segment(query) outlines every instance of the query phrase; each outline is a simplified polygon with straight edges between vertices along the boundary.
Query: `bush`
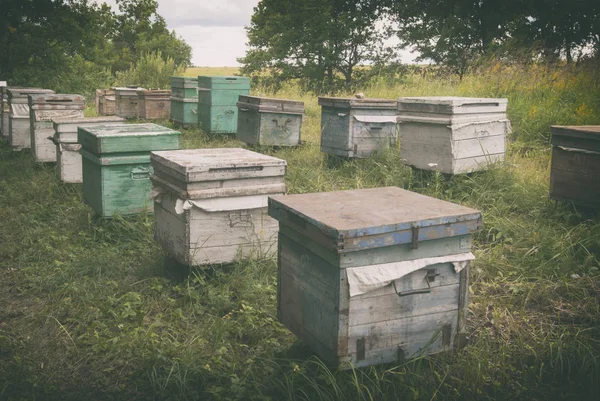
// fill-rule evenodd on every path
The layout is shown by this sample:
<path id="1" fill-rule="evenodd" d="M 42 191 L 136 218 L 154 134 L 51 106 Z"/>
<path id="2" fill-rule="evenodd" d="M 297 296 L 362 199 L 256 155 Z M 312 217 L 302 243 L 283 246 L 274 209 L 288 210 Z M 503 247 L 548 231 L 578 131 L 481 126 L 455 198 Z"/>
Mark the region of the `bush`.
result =
<path id="1" fill-rule="evenodd" d="M 161 51 L 146 53 L 142 55 L 136 64 L 131 64 L 129 69 L 125 71 L 118 71 L 116 74 L 116 80 L 115 84 L 120 86 L 131 85 L 138 85 L 146 88 L 161 89 L 165 89 L 170 87 L 170 77 L 178 74 L 179 70 L 173 58 L 168 57 L 164 60 Z"/>

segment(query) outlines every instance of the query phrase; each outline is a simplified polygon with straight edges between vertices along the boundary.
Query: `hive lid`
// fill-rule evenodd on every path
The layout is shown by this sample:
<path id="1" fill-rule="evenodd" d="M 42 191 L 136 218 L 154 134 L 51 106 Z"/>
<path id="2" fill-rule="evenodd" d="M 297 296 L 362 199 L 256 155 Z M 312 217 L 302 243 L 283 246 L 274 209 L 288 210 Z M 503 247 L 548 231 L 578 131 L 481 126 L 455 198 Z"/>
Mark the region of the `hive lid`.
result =
<path id="1" fill-rule="evenodd" d="M 292 100 L 260 97 L 244 95 L 240 95 L 237 104 L 238 108 L 244 108 L 267 112 L 279 113 L 300 114 L 304 114 L 304 102 Z"/>
<path id="2" fill-rule="evenodd" d="M 250 82 L 249 77 L 235 76 L 198 76 L 198 88 L 205 89 L 217 89 L 226 90 L 245 89 L 249 90 L 250 86 Z"/>
<path id="3" fill-rule="evenodd" d="M 78 127 L 78 141 L 83 147 L 96 154 L 138 152 L 147 152 L 155 150 L 168 150 L 179 149 L 179 132 L 156 124 L 148 123 L 136 124 L 102 125 L 90 127 Z"/>
<path id="4" fill-rule="evenodd" d="M 282 223 L 291 227 L 327 247 L 341 253 L 402 244 L 410 244 L 414 248 L 422 241 L 473 233 L 481 228 L 481 213 L 477 210 L 426 196 L 395 187 L 380 188 L 272 197 L 269 202 L 269 215 Z"/>
<path id="5" fill-rule="evenodd" d="M 71 125 L 88 124 L 95 124 L 100 125 L 103 123 L 119 122 L 124 123 L 125 119 L 121 117 L 113 116 L 102 116 L 98 117 L 89 117 L 69 119 L 53 119 L 54 124 L 67 124 Z"/>
<path id="6" fill-rule="evenodd" d="M 189 85 L 194 88 L 197 87 L 198 78 L 196 77 L 171 77 L 170 80 L 172 86 L 177 87 L 183 87 Z"/>
<path id="7" fill-rule="evenodd" d="M 594 151 L 600 151 L 600 125 L 592 125 L 588 126 L 551 126 L 552 141 L 552 145 L 557 146 L 562 146 L 570 148 Z"/>
<path id="8" fill-rule="evenodd" d="M 17 88 L 9 87 L 8 92 L 9 99 L 16 98 L 26 98 L 30 95 L 41 94 L 51 94 L 55 93 L 54 91 L 49 89 L 33 88 Z"/>
<path id="9" fill-rule="evenodd" d="M 371 109 L 397 109 L 397 100 L 370 98 L 363 99 L 353 98 L 343 98 L 323 97 L 319 97 L 318 102 L 319 106 L 348 109 L 352 108 Z"/>
<path id="10" fill-rule="evenodd" d="M 82 95 L 66 94 L 40 94 L 36 95 L 28 95 L 30 105 L 33 110 L 48 110 L 52 109 L 56 110 L 67 109 L 83 109 L 85 106 L 85 99 Z"/>
<path id="11" fill-rule="evenodd" d="M 171 90 L 139 90 L 141 91 L 137 91 L 138 96 L 147 97 L 170 97 L 172 92 Z"/>
<path id="12" fill-rule="evenodd" d="M 410 112 L 440 114 L 461 114 L 484 113 L 502 113 L 506 112 L 508 100 L 505 98 L 478 98 L 464 97 L 443 96 L 439 97 L 402 97 L 398 99 L 398 110 L 400 115 L 406 112 Z"/>
<path id="13" fill-rule="evenodd" d="M 137 91 L 144 90 L 146 90 L 146 88 L 138 87 L 113 87 L 115 88 L 110 88 L 114 90 L 116 94 L 135 95 L 137 96 Z"/>

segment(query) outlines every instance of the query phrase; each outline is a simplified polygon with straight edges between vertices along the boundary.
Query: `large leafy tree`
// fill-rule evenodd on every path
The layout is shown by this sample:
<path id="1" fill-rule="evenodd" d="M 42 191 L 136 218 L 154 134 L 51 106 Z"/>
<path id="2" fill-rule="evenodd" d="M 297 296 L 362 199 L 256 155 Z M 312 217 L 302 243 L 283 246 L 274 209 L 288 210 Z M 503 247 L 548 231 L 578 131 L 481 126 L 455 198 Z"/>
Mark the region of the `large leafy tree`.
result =
<path id="1" fill-rule="evenodd" d="M 253 74 L 267 72 L 278 82 L 295 78 L 300 79 L 307 88 L 317 91 L 330 91 L 338 88 L 351 86 L 356 74 L 356 67 L 362 63 L 373 61 L 377 56 L 385 35 L 384 30 L 376 28 L 376 23 L 382 19 L 383 2 L 375 0 L 262 0 L 254 10 L 250 27 L 247 28 L 249 49 L 245 57 L 238 60 L 243 64 L 242 73 Z"/>

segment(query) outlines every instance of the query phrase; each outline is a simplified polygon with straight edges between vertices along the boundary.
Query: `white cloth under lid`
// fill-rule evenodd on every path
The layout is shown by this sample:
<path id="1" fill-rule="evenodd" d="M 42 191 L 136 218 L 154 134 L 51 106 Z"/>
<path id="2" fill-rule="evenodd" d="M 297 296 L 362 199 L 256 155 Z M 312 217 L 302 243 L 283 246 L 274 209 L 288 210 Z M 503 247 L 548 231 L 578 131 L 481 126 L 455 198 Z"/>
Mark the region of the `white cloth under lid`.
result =
<path id="1" fill-rule="evenodd" d="M 178 198 L 176 201 L 175 210 L 177 214 L 182 214 L 186 211 L 196 207 L 207 212 L 229 211 L 238 210 L 244 210 L 268 207 L 268 197 L 276 194 L 264 195 L 237 196 L 235 197 L 223 197 L 194 200 L 183 200 Z M 160 204 L 162 194 L 169 192 L 165 188 L 159 187 L 153 187 L 150 196 L 151 199 Z"/>
<path id="2" fill-rule="evenodd" d="M 407 261 L 365 266 L 351 268 L 347 268 L 346 272 L 349 285 L 349 295 L 352 297 L 368 293 L 386 286 L 399 279 L 415 271 L 431 265 L 446 263 L 452 263 L 457 273 L 466 267 L 468 262 L 476 258 L 471 252 L 439 257 L 426 258 Z"/>

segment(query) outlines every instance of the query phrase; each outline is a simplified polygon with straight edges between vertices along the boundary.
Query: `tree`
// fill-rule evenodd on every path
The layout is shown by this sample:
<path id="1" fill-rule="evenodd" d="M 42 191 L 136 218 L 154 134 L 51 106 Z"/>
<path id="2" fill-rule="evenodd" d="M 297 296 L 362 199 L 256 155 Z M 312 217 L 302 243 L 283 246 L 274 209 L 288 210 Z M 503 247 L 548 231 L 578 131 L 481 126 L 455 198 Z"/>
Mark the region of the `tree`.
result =
<path id="1" fill-rule="evenodd" d="M 376 27 L 376 23 L 382 20 L 383 6 L 381 1 L 373 0 L 306 0 L 301 2 L 292 0 L 262 0 L 254 10 L 250 27 L 247 28 L 249 49 L 245 57 L 238 60 L 243 65 L 241 73 L 252 74 L 259 74 L 267 71 L 277 84 L 288 79 L 300 79 L 306 88 L 316 91 L 330 91 L 352 85 L 357 65 L 374 60 L 382 47 L 385 31 Z"/>

